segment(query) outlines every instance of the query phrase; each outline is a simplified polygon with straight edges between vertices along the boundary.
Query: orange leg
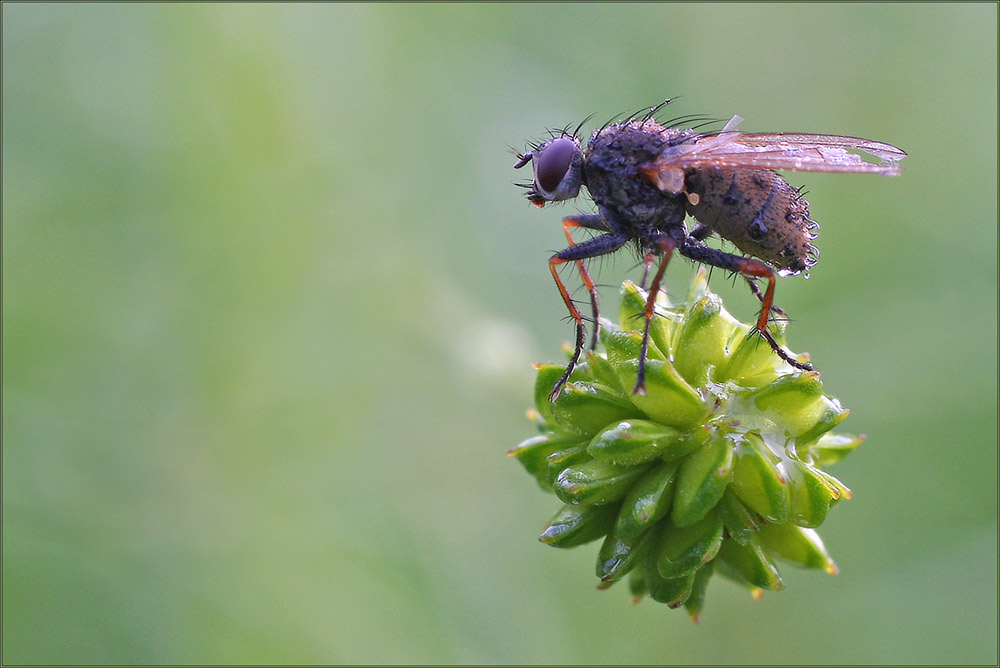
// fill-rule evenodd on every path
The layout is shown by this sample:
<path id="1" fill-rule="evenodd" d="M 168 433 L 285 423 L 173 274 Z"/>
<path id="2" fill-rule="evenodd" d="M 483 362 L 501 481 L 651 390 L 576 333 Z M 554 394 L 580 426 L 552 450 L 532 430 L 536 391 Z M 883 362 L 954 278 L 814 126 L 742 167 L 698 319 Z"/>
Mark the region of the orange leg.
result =
<path id="1" fill-rule="evenodd" d="M 756 279 L 745 276 L 744 277 L 749 286 L 751 291 L 756 298 L 763 303 L 765 296 L 760 290 L 756 283 Z M 772 312 L 783 318 L 787 317 L 785 311 L 776 305 L 772 304 L 771 309 Z"/>
<path id="2" fill-rule="evenodd" d="M 581 358 L 585 340 L 585 321 L 569 294 L 558 273 L 558 267 L 563 263 L 576 262 L 593 297 L 592 303 L 595 309 L 595 328 L 596 326 L 596 290 L 592 281 L 582 266 L 582 261 L 589 258 L 611 253 L 619 249 L 628 241 L 628 237 L 617 233 L 609 232 L 580 243 L 573 243 L 567 248 L 552 256 L 549 261 L 549 268 L 563 301 L 576 324 L 576 342 L 573 355 L 563 374 L 553 388 L 549 396 L 550 401 L 555 401 Z M 583 222 L 576 225 L 564 223 L 564 228 L 587 225 Z M 589 220 L 585 222 L 590 222 L 592 226 L 597 224 Z"/>
<path id="3" fill-rule="evenodd" d="M 554 255 L 549 262 L 549 268 L 560 294 L 576 325 L 576 341 L 573 355 L 563 374 L 557 382 L 549 396 L 550 401 L 555 401 L 567 381 L 578 363 L 584 346 L 585 334 L 585 329 L 583 317 L 573 301 L 558 274 L 557 267 L 561 264 L 573 261 L 562 259 Z"/>
<path id="4" fill-rule="evenodd" d="M 756 285 L 751 282 L 753 292 L 761 299 L 762 307 L 756 326 L 757 332 L 768 342 L 772 349 L 779 357 L 792 366 L 799 369 L 809 371 L 813 370 L 812 364 L 799 362 L 789 355 L 775 340 L 767 328 L 772 310 L 782 313 L 781 309 L 774 306 L 773 301 L 776 282 L 776 277 L 774 271 L 762 262 L 749 258 L 740 258 L 735 264 L 735 269 L 746 278 L 760 278 L 765 278 L 769 282 L 762 298 Z"/>
<path id="5" fill-rule="evenodd" d="M 598 299 L 595 285 L 587 269 L 583 260 L 577 260 L 576 263 L 578 271 L 589 294 L 592 308 L 593 324 L 590 347 L 592 349 L 596 348 L 600 329 Z M 577 216 L 571 216 L 563 219 L 562 224 L 564 233 L 571 248 L 577 245 L 570 232 L 570 228 L 585 227 L 593 229 L 589 217 Z"/>

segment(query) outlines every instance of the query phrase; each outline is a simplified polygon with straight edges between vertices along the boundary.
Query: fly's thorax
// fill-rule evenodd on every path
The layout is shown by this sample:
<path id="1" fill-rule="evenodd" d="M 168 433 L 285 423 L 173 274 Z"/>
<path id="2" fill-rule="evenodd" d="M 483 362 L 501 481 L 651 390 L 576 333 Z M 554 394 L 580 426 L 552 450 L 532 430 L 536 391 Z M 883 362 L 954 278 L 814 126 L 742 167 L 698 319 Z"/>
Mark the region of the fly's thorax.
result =
<path id="1" fill-rule="evenodd" d="M 797 273 L 815 264 L 818 254 L 811 242 L 816 236 L 817 224 L 809 218 L 808 204 L 798 191 L 772 170 L 718 169 L 689 169 L 686 173 L 686 189 L 698 204 L 687 203 L 688 213 L 741 250 L 789 273 Z"/>
<path id="2" fill-rule="evenodd" d="M 636 120 L 612 125 L 594 132 L 589 142 L 584 167 L 586 185 L 595 203 L 617 213 L 629 228 L 637 226 L 661 226 L 665 220 L 674 221 L 679 217 L 683 219 L 683 197 L 662 192 L 643 175 L 640 168 L 658 157 L 670 145 L 678 143 L 691 134 L 690 131 L 666 128 L 651 120 Z M 642 234 L 638 229 L 627 229 L 626 232 L 638 235 Z"/>

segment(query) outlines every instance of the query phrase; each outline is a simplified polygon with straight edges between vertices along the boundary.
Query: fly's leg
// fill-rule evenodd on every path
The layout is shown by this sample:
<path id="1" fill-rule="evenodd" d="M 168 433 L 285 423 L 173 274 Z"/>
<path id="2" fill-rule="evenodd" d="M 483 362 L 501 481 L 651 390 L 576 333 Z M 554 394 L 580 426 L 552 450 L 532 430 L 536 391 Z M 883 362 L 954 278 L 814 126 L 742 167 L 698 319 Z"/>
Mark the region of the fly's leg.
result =
<path id="1" fill-rule="evenodd" d="M 656 258 L 655 254 L 651 252 L 645 254 L 643 259 L 644 267 L 642 277 L 640 283 L 640 287 L 645 290 L 647 280 L 649 276 L 650 270 Z"/>
<path id="2" fill-rule="evenodd" d="M 658 269 L 649 288 L 644 313 L 645 320 L 638 364 L 636 384 L 633 389 L 633 394 L 646 395 L 645 376 L 650 326 L 654 312 L 656 299 L 664 273 L 669 262 L 673 251 L 677 246 L 677 242 L 672 238 L 666 235 L 662 235 L 653 240 L 653 244 L 662 255 Z"/>
<path id="3" fill-rule="evenodd" d="M 599 214 L 587 214 L 585 215 L 571 216 L 564 218 L 562 222 L 564 233 L 571 248 L 578 245 L 574 240 L 570 232 L 571 228 L 578 227 L 605 231 L 609 230 Z M 596 348 L 600 329 L 598 299 L 595 285 L 583 261 L 579 259 L 576 263 L 578 271 L 590 296 L 594 324 L 591 337 L 590 349 Z"/>
<path id="4" fill-rule="evenodd" d="M 705 225 L 699 225 L 691 231 L 688 237 L 697 241 L 701 241 L 713 234 L 713 230 Z M 650 270 L 656 258 L 655 253 L 649 252 L 644 257 L 644 269 L 640 285 L 644 289 L 645 289 Z"/>
<path id="5" fill-rule="evenodd" d="M 752 293 L 757 299 L 763 303 L 765 298 L 764 294 L 760 290 L 756 282 L 756 279 L 745 276 L 744 277 L 748 284 Z M 787 315 L 785 311 L 776 305 L 772 304 L 771 307 L 771 311 L 782 318 L 787 318 Z"/>
<path id="6" fill-rule="evenodd" d="M 812 364 L 798 362 L 782 348 L 767 329 L 771 311 L 776 310 L 782 312 L 773 305 L 776 277 L 774 272 L 767 264 L 755 259 L 731 254 L 699 244 L 686 243 L 679 248 L 681 254 L 695 261 L 726 270 L 737 272 L 746 279 L 762 303 L 761 311 L 756 324 L 756 330 L 778 356 L 793 367 L 808 371 L 813 370 Z M 755 279 L 765 279 L 769 282 L 762 297 L 755 283 Z"/>
<path id="7" fill-rule="evenodd" d="M 709 226 L 698 224 L 691 232 L 688 236 L 698 241 L 702 241 L 712 235 L 713 231 Z"/>
<path id="8" fill-rule="evenodd" d="M 580 359 L 585 344 L 585 331 L 584 318 L 572 300 L 557 271 L 559 265 L 570 262 L 577 262 L 590 258 L 611 253 L 621 248 L 628 241 L 628 237 L 617 233 L 609 233 L 572 245 L 552 256 L 549 261 L 549 268 L 562 298 L 571 316 L 576 324 L 576 340 L 574 352 L 566 369 L 553 388 L 549 396 L 550 401 L 555 401 Z"/>

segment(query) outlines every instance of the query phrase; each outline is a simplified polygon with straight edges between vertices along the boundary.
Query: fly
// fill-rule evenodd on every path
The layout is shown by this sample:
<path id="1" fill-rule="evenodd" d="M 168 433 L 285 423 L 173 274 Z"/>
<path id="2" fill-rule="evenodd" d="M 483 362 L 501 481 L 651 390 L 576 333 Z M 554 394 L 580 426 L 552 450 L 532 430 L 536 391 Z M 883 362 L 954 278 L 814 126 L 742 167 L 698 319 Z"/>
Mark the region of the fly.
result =
<path id="1" fill-rule="evenodd" d="M 812 365 L 795 359 L 779 345 L 767 328 L 772 311 L 782 313 L 774 303 L 776 275 L 794 275 L 809 269 L 819 258 L 813 243 L 818 226 L 809 216 L 809 206 L 802 194 L 773 170 L 898 175 L 905 152 L 891 144 L 854 137 L 800 133 L 741 133 L 735 129 L 742 119 L 735 115 L 719 133 L 705 133 L 658 123 L 653 117 L 671 100 L 667 100 L 640 118 L 634 116 L 594 131 L 584 149 L 576 132 L 561 131 L 517 156 L 516 169 L 531 163 L 535 174 L 526 196 L 535 206 L 575 198 L 585 185 L 598 209 L 596 213 L 564 217 L 562 224 L 569 246 L 549 259 L 550 272 L 576 326 L 576 346 L 570 362 L 549 396 L 556 399 L 581 357 L 585 342 L 585 320 L 556 271 L 564 263 L 575 263 L 591 299 L 594 327 L 593 342 L 597 342 L 598 314 L 597 291 L 583 261 L 615 252 L 632 241 L 649 269 L 659 259 L 645 305 L 644 324 L 636 384 L 632 393 L 645 394 L 645 370 L 651 317 L 663 275 L 674 251 L 692 260 L 742 275 L 763 306 L 754 328 L 782 360 L 799 369 L 812 370 Z M 703 244 L 713 233 L 733 243 L 744 255 L 721 251 Z M 584 228 L 601 233 L 577 244 L 571 234 L 572 228 Z M 846 149 L 858 150 L 879 160 L 871 163 Z M 698 223 L 689 229 L 684 220 L 688 215 Z M 768 284 L 762 293 L 756 283 L 762 279 Z"/>

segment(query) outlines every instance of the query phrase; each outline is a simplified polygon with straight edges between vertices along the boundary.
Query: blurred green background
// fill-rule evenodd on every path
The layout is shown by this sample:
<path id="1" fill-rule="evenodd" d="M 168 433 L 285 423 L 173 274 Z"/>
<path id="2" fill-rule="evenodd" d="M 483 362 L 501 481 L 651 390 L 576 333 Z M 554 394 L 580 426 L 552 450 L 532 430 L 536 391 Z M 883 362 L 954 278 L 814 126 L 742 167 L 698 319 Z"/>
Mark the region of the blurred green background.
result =
<path id="1" fill-rule="evenodd" d="M 405 5 L 3 4 L 3 663 L 997 663 L 997 4 L 848 5 Z M 744 131 L 792 130 L 857 135 L 891 142 L 910 152 L 901 178 L 791 174 L 809 192 L 823 258 L 810 277 L 780 280 L 777 301 L 794 316 L 790 346 L 811 352 L 829 391 L 853 411 L 841 429 L 870 436 L 863 448 L 833 470 L 856 494 L 829 516 L 822 532 L 842 574 L 782 570 L 789 588 L 757 602 L 726 581 L 712 582 L 701 624 L 650 600 L 633 607 L 624 589 L 595 590 L 596 543 L 566 552 L 540 545 L 536 535 L 558 506 L 505 452 L 534 431 L 523 415 L 531 400 L 532 362 L 556 359 L 572 332 L 545 263 L 565 243 L 558 220 L 588 202 L 538 210 L 524 201 L 509 148 L 595 113 L 585 133 L 611 116 L 678 95 L 670 114 L 742 115 Z M 623 277 L 637 277 L 632 257 L 594 264 L 610 305 Z M 745 320 L 758 310 L 748 290 L 717 275 L 712 285 Z M 671 266 L 668 289 L 681 291 L 695 268 L 681 261 Z"/>

